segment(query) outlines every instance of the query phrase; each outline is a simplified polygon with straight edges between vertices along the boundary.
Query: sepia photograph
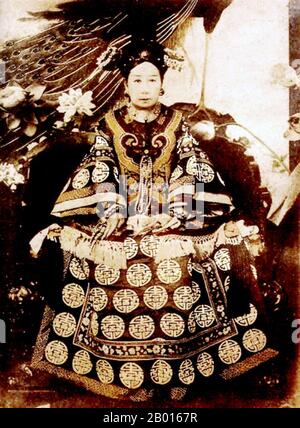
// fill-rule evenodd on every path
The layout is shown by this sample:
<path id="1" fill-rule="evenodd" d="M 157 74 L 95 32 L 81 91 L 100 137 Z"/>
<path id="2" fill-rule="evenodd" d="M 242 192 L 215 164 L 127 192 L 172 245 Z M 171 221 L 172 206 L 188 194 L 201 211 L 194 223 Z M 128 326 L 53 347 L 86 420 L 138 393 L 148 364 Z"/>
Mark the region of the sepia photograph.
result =
<path id="1" fill-rule="evenodd" d="M 300 408 L 300 293 L 299 289 L 300 91 L 300 3 L 296 0 L 14 0 L 0 2 L 0 408 L 88 408 L 107 409 L 103 422 L 137 423 L 136 409 L 163 409 Z M 178 412 L 176 422 L 200 423 L 196 413 L 187 413 L 184 421 Z M 114 409 L 128 409 L 132 416 L 114 413 Z M 145 422 L 175 422 L 156 418 Z"/>

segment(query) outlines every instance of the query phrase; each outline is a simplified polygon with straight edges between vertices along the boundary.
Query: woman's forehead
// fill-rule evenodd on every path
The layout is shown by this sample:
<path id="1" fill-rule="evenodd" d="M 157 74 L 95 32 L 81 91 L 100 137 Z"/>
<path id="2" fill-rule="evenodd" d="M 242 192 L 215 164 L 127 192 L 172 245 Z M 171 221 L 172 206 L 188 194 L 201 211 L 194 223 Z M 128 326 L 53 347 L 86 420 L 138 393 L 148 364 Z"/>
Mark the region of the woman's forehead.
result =
<path id="1" fill-rule="evenodd" d="M 147 75 L 150 76 L 160 76 L 159 70 L 158 69 L 155 65 L 150 62 L 144 62 L 140 64 L 139 64 L 133 68 L 130 72 L 130 75 L 135 76 Z"/>

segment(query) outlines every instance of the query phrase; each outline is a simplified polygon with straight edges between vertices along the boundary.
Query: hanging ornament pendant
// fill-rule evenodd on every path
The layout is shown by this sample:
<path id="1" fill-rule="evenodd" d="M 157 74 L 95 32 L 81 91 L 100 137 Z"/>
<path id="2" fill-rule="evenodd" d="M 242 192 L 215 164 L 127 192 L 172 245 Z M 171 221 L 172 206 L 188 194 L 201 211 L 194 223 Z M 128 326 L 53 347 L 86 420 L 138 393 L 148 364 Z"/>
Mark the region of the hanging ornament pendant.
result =
<path id="1" fill-rule="evenodd" d="M 140 162 L 140 175 L 139 188 L 137 200 L 136 205 L 136 212 L 139 214 L 147 214 L 151 203 L 152 195 L 152 174 L 153 166 L 151 157 L 147 155 L 143 155 Z"/>

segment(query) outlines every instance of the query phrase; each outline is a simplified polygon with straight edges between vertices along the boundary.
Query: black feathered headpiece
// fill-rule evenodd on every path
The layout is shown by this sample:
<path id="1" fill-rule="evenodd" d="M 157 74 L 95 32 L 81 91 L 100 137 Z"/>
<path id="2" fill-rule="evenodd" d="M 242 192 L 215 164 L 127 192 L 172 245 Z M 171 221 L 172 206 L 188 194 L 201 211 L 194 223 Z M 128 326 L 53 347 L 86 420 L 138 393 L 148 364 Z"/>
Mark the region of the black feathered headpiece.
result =
<path id="1" fill-rule="evenodd" d="M 119 69 L 123 77 L 127 79 L 130 72 L 134 67 L 144 62 L 149 62 L 156 66 L 162 78 L 169 67 L 176 68 L 180 68 L 180 62 L 184 62 L 184 57 L 177 53 L 167 48 L 165 48 L 160 44 L 153 40 L 140 39 L 133 41 L 122 49 L 118 49 L 115 47 L 109 47 L 98 60 L 98 65 L 106 70 L 110 70 Z"/>

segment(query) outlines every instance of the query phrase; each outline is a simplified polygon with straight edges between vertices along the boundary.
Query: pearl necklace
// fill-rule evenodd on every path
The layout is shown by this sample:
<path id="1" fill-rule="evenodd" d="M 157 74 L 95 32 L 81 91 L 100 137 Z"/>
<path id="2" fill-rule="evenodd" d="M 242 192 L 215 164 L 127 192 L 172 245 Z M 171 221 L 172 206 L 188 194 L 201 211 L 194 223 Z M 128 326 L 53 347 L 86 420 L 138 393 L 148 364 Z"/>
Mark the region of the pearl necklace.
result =
<path id="1" fill-rule="evenodd" d="M 161 105 L 160 103 L 156 103 L 154 107 L 150 109 L 144 110 L 139 110 L 131 104 L 129 104 L 127 108 L 128 110 L 128 114 L 131 120 L 135 120 L 142 123 L 146 123 L 156 120 L 159 115 L 161 111 Z"/>

